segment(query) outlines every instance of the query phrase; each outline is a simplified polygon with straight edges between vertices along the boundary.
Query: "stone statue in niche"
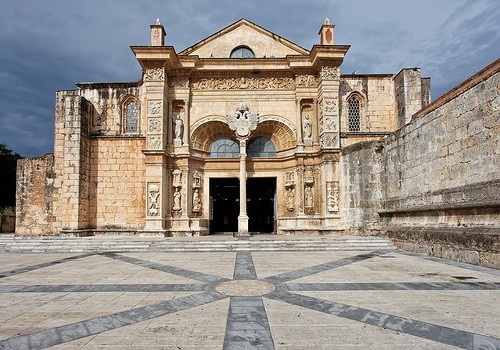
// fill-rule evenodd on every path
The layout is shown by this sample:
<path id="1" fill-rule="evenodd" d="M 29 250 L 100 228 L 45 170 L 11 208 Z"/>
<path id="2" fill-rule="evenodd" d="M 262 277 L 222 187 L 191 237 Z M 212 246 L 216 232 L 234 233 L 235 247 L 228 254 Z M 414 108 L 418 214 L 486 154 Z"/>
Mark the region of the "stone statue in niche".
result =
<path id="1" fill-rule="evenodd" d="M 171 208 L 175 211 L 180 211 L 181 209 L 181 194 L 178 187 L 176 187 L 173 196 L 173 208 Z"/>
<path id="2" fill-rule="evenodd" d="M 155 184 L 153 184 L 149 186 L 149 191 L 148 195 L 150 200 L 150 203 L 148 209 L 148 214 L 151 216 L 157 216 L 159 212 L 159 209 L 158 198 L 160 194 L 159 187 Z"/>
<path id="3" fill-rule="evenodd" d="M 294 207 L 294 202 L 295 192 L 293 187 L 287 187 L 287 209 L 289 212 L 293 212 L 295 208 Z"/>
<path id="4" fill-rule="evenodd" d="M 313 194 L 312 187 L 310 186 L 306 186 L 305 189 L 305 207 L 309 209 L 312 209 L 314 205 L 313 204 L 314 200 L 313 198 Z"/>
<path id="5" fill-rule="evenodd" d="M 193 193 L 193 212 L 197 212 L 201 211 L 201 202 L 198 188 L 196 188 Z"/>
<path id="6" fill-rule="evenodd" d="M 308 115 L 305 115 L 303 123 L 303 129 L 304 139 L 310 139 L 312 135 L 312 126 Z"/>
<path id="7" fill-rule="evenodd" d="M 249 108 L 247 103 L 240 103 L 236 111 L 237 112 L 227 114 L 228 121 L 228 125 L 230 129 L 236 132 L 237 136 L 244 138 L 249 136 L 251 132 L 256 129 L 258 122 L 258 113 L 249 113 Z"/>
<path id="8" fill-rule="evenodd" d="M 329 212 L 338 212 L 339 209 L 338 204 L 339 197 L 338 188 L 334 187 L 333 191 L 332 189 L 330 186 L 327 191 L 327 207 Z"/>
<path id="9" fill-rule="evenodd" d="M 174 138 L 177 140 L 182 140 L 184 125 L 183 126 L 183 121 L 181 118 L 180 114 L 179 113 L 176 117 L 176 118 L 174 121 Z"/>

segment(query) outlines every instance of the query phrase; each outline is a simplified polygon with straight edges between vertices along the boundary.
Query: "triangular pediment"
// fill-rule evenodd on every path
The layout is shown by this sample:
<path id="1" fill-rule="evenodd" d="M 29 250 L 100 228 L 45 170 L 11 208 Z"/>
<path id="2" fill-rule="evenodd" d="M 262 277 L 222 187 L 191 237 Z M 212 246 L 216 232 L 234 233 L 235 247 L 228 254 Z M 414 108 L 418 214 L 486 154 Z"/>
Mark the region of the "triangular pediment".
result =
<path id="1" fill-rule="evenodd" d="M 235 48 L 245 46 L 251 49 L 257 58 L 285 57 L 288 55 L 309 55 L 309 51 L 292 42 L 277 35 L 245 19 L 241 19 L 201 41 L 179 53 L 179 55 L 195 55 L 201 58 L 229 58 L 232 52 Z"/>

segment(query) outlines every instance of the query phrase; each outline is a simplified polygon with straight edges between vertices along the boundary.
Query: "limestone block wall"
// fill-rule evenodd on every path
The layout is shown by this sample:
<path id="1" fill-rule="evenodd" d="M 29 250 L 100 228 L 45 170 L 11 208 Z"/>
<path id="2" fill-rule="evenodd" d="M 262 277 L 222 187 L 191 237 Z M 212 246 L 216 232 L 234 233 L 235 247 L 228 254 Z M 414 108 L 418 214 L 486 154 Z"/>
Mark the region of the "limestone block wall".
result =
<path id="1" fill-rule="evenodd" d="M 53 227 L 53 223 L 56 219 L 53 203 L 54 203 L 54 154 L 47 154 L 42 157 L 22 159 L 18 160 L 17 167 L 16 209 L 16 234 L 21 235 L 51 235 L 56 233 Z"/>
<path id="2" fill-rule="evenodd" d="M 488 214 L 487 207 L 500 205 L 500 177 L 498 137 L 500 133 L 499 114 L 500 77 L 494 66 L 479 73 L 420 113 L 414 116 L 414 120 L 385 141 L 385 213 L 391 214 L 392 218 L 402 224 L 422 224 L 422 220 L 436 225 L 498 226 L 498 217 L 492 213 Z M 463 215 L 451 214 L 450 209 L 464 209 Z M 413 219 L 409 212 L 420 212 L 418 219 Z M 474 209 L 475 213 L 469 213 L 466 209 Z M 431 212 L 423 217 L 422 212 Z"/>
<path id="3" fill-rule="evenodd" d="M 91 117 L 89 134 L 93 135 L 114 136 L 123 134 L 123 118 L 125 103 L 132 97 L 136 98 L 139 103 L 140 120 L 139 133 L 144 133 L 145 127 L 145 117 L 143 117 L 145 110 L 141 104 L 140 96 L 142 91 L 138 83 L 80 83 L 76 85 L 81 89 L 77 92 L 90 103 L 90 109 Z"/>
<path id="4" fill-rule="evenodd" d="M 430 103 L 431 99 L 430 88 L 430 79 L 428 78 L 421 79 L 421 72 L 419 68 L 407 68 L 401 70 L 394 78 L 396 104 L 398 123 L 398 128 L 410 122 L 412 115 Z"/>
<path id="5" fill-rule="evenodd" d="M 342 192 L 344 205 L 342 209 L 343 217 L 348 232 L 358 234 L 368 234 L 380 230 L 380 218 L 377 211 L 383 206 L 384 194 L 384 147 L 383 142 L 362 142 L 346 147 L 342 150 L 341 162 L 343 190 Z"/>
<path id="6" fill-rule="evenodd" d="M 414 115 L 412 121 L 393 134 L 382 143 L 374 142 L 346 147 L 342 154 L 343 177 L 345 193 L 344 209 L 347 226 L 353 232 L 378 230 L 392 238 L 398 246 L 406 249 L 471 263 L 500 268 L 500 161 L 498 144 L 500 132 L 499 114 L 500 100 L 500 59 L 492 64 Z"/>
<path id="7" fill-rule="evenodd" d="M 360 116 L 360 132 L 386 132 L 395 131 L 397 127 L 397 121 L 393 75 L 342 75 L 340 82 L 340 100 L 341 132 L 349 132 L 348 119 L 348 110 L 347 99 L 354 93 L 358 93 L 362 96 Z"/>
<path id="8" fill-rule="evenodd" d="M 89 227 L 93 229 L 135 230 L 141 229 L 144 224 L 146 207 L 145 200 L 145 165 L 144 156 L 141 150 L 145 149 L 145 137 L 116 137 L 108 138 L 96 137 L 91 140 L 90 184 L 89 193 Z"/>

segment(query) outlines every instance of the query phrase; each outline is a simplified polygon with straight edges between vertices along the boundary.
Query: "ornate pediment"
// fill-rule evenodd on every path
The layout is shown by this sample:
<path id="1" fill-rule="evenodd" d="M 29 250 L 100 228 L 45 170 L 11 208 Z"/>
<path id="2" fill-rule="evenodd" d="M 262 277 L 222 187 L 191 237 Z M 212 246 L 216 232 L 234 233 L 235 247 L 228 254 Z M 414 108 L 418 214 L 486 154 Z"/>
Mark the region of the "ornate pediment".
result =
<path id="1" fill-rule="evenodd" d="M 179 55 L 195 55 L 201 58 L 229 58 L 234 49 L 240 47 L 248 47 L 254 53 L 256 58 L 286 57 L 288 55 L 309 55 L 309 51 L 292 42 L 277 35 L 245 19 L 241 19 L 218 32 L 179 53 Z"/>

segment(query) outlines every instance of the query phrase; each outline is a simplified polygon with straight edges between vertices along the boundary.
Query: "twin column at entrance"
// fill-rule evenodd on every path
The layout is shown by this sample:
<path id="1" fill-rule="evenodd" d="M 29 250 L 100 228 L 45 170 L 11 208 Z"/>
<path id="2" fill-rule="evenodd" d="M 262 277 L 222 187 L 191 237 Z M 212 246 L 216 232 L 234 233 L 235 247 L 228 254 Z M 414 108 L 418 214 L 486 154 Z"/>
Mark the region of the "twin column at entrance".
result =
<path id="1" fill-rule="evenodd" d="M 247 203 L 246 180 L 246 139 L 240 139 L 240 170 L 239 174 L 240 188 L 239 194 L 240 200 L 239 199 L 240 207 L 240 212 L 238 218 L 238 235 L 249 235 L 248 223 L 249 219 L 247 212 Z"/>
<path id="2" fill-rule="evenodd" d="M 235 132 L 240 145 L 240 175 L 239 173 L 240 189 L 239 199 L 240 205 L 240 212 L 238 218 L 238 235 L 249 235 L 247 208 L 246 177 L 247 179 L 246 170 L 246 145 L 252 131 L 256 129 L 258 122 L 258 114 L 249 112 L 248 104 L 241 102 L 236 112 L 227 115 L 229 128 Z"/>

